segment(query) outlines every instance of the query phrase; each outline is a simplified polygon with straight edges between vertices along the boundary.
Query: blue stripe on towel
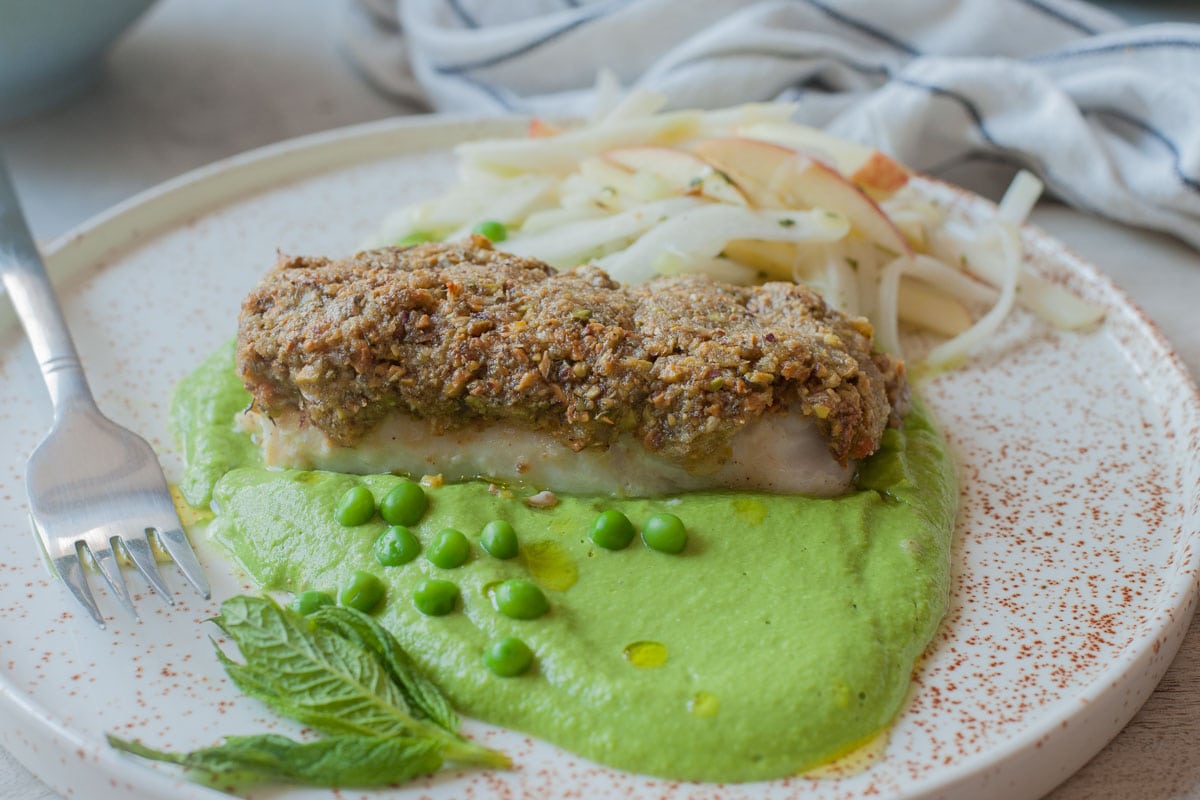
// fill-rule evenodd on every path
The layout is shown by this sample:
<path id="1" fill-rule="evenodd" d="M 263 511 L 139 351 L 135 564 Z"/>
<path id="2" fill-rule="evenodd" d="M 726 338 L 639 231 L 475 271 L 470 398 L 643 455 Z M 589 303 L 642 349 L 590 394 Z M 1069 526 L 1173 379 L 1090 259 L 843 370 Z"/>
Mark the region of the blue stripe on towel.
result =
<path id="1" fill-rule="evenodd" d="M 813 59 L 815 61 L 823 61 L 845 67 L 852 71 L 872 75 L 877 75 L 890 78 L 892 70 L 887 66 L 882 64 L 875 64 L 858 61 L 838 53 L 825 52 L 813 53 L 794 53 L 790 52 L 778 53 L 761 50 L 755 50 L 750 54 L 756 56 L 760 55 L 778 59 L 789 60 Z"/>
<path id="2" fill-rule="evenodd" d="M 887 78 L 891 76 L 891 69 L 885 65 L 860 62 L 840 53 L 827 51 L 792 52 L 774 52 L 763 48 L 744 52 L 725 52 L 718 56 L 704 56 L 702 60 L 717 60 L 745 56 L 771 58 L 783 61 L 813 61 L 816 69 L 797 78 L 789 88 L 801 92 L 807 89 L 818 89 L 811 81 L 822 78 L 821 73 L 827 65 L 841 66 L 851 71 L 869 75 L 875 75 Z M 670 75 L 697 64 L 697 59 L 678 61 L 662 74 Z M 825 91 L 842 91 L 834 86 Z"/>
<path id="3" fill-rule="evenodd" d="M 1018 0 L 1026 5 L 1037 10 L 1050 17 L 1059 21 L 1068 26 L 1088 35 L 1095 35 L 1099 32 L 1090 26 L 1058 9 L 1049 6 L 1040 0 Z"/>
<path id="4" fill-rule="evenodd" d="M 578 16 L 566 23 L 510 51 L 483 58 L 478 61 L 436 66 L 435 71 L 441 74 L 453 75 L 494 66 L 530 52 L 563 36 L 579 27 L 607 15 L 616 8 L 626 4 L 627 0 L 613 4 L 606 8 L 593 10 Z"/>
<path id="5" fill-rule="evenodd" d="M 987 129 L 981 112 L 971 99 L 965 96 L 947 88 L 923 82 L 901 75 L 893 75 L 891 80 L 897 83 L 924 90 L 932 94 L 955 100 L 970 116 L 986 141 L 996 147 L 1001 147 Z"/>
<path id="6" fill-rule="evenodd" d="M 511 112 L 515 110 L 515 106 L 509 98 L 508 93 L 501 88 L 485 82 L 477 80 L 465 74 L 454 74 L 452 77 L 486 95 L 496 102 L 504 111 Z"/>
<path id="7" fill-rule="evenodd" d="M 463 24 L 466 28 L 476 29 L 480 27 L 478 22 L 461 4 L 461 0 L 447 0 L 447 4 Z"/>
<path id="8" fill-rule="evenodd" d="M 1080 109 L 1085 115 L 1103 115 L 1117 119 L 1139 130 L 1162 144 L 1171 153 L 1173 170 L 1181 182 L 1193 190 L 1200 193 L 1200 180 L 1190 176 L 1183 170 L 1179 148 L 1171 138 L 1147 122 L 1118 109 L 1105 107 Z"/>
<path id="9" fill-rule="evenodd" d="M 1069 189 L 1070 184 L 1056 179 L 1053 174 L 1044 163 L 1033 163 L 1030 155 L 1013 151 L 999 143 L 987 128 L 983 114 L 970 98 L 947 88 L 922 82 L 908 77 L 896 75 L 891 79 L 895 82 L 955 101 L 971 118 L 985 142 L 995 148 L 997 155 L 1012 159 L 1023 159 L 1030 169 L 1040 175 L 1054 190 L 1061 198 L 1084 211 L 1100 216 L 1108 216 Z"/>
<path id="10" fill-rule="evenodd" d="M 920 51 L 882 30 L 860 20 L 850 17 L 818 0 L 803 0 L 808 4 L 838 22 L 848 26 L 877 40 L 885 43 L 896 49 L 913 56 L 921 55 Z"/>
<path id="11" fill-rule="evenodd" d="M 1168 49 L 1177 49 L 1200 50 L 1200 40 L 1194 40 L 1174 38 L 1172 39 L 1154 39 L 1143 41 L 1118 42 L 1114 43 L 1054 52 L 1028 58 L 1031 63 L 1042 63 L 1065 60 L 1070 58 L 1115 53 L 1124 53 L 1137 50 Z"/>

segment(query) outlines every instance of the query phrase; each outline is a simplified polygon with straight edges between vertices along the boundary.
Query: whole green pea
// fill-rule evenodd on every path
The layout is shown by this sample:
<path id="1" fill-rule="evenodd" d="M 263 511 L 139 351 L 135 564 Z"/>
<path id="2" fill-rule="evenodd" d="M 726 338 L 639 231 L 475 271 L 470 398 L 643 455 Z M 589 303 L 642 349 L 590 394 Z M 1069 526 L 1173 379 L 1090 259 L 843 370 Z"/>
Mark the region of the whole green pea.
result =
<path id="1" fill-rule="evenodd" d="M 419 542 L 415 536 L 407 527 L 399 525 L 388 526 L 373 544 L 373 552 L 378 562 L 384 566 L 397 566 L 405 564 L 413 560 L 419 553 L 421 548 Z"/>
<path id="2" fill-rule="evenodd" d="M 354 572 L 342 585 L 339 591 L 338 601 L 340 605 L 352 608 L 365 613 L 369 613 L 375 609 L 383 599 L 385 594 L 385 588 L 383 582 L 376 576 L 368 572 L 359 570 Z"/>
<path id="3" fill-rule="evenodd" d="M 513 619 L 530 620 L 540 617 L 549 611 L 549 604 L 542 590 L 531 582 L 521 579 L 509 579 L 496 586 L 492 596 L 494 607 L 502 614 Z"/>
<path id="4" fill-rule="evenodd" d="M 418 611 L 427 616 L 442 616 L 451 613 L 454 609 L 459 596 L 459 589 L 455 584 L 449 581 L 437 579 L 426 579 L 416 586 L 413 596 L 413 602 Z"/>
<path id="5" fill-rule="evenodd" d="M 525 673 L 532 665 L 534 656 L 532 650 L 521 640 L 514 637 L 507 637 L 488 644 L 483 653 L 483 660 L 486 666 L 495 674 L 502 677 L 513 677 Z"/>
<path id="6" fill-rule="evenodd" d="M 323 607 L 334 603 L 334 599 L 327 593 L 315 590 L 307 590 L 296 595 L 292 601 L 291 608 L 302 615 L 308 616 Z"/>
<path id="7" fill-rule="evenodd" d="M 516 533 L 511 524 L 503 520 L 493 520 L 485 525 L 480 536 L 480 543 L 484 550 L 497 559 L 511 559 L 517 555 L 519 546 Z"/>
<path id="8" fill-rule="evenodd" d="M 495 220 L 486 220 L 473 227 L 472 232 L 483 235 L 494 243 L 498 243 L 507 239 L 507 227 L 502 223 Z"/>
<path id="9" fill-rule="evenodd" d="M 334 515 L 336 522 L 345 527 L 352 527 L 361 525 L 371 520 L 375 512 L 375 500 L 370 490 L 366 486 L 358 485 L 347 490 L 341 497 L 335 509 Z"/>
<path id="10" fill-rule="evenodd" d="M 426 512 L 428 505 L 428 498 L 420 485 L 412 481 L 403 480 L 386 493 L 380 502 L 380 514 L 388 524 L 410 526 L 416 524 Z"/>
<path id="11" fill-rule="evenodd" d="M 447 528 L 440 531 L 429 545 L 426 552 L 426 558 L 436 566 L 445 569 L 450 569 L 458 567 L 465 563 L 470 553 L 470 546 L 469 541 L 463 533 L 453 528 Z"/>
<path id="12" fill-rule="evenodd" d="M 647 519 L 642 528 L 642 539 L 646 546 L 656 551 L 673 554 L 679 553 L 685 548 L 687 541 L 687 533 L 683 522 L 675 515 L 668 513 L 658 513 Z"/>
<path id="13" fill-rule="evenodd" d="M 634 527 L 630 521 L 622 512 L 615 510 L 607 510 L 598 515 L 593 524 L 591 531 L 591 538 L 594 543 L 606 549 L 617 550 L 625 548 L 632 540 L 635 534 Z"/>

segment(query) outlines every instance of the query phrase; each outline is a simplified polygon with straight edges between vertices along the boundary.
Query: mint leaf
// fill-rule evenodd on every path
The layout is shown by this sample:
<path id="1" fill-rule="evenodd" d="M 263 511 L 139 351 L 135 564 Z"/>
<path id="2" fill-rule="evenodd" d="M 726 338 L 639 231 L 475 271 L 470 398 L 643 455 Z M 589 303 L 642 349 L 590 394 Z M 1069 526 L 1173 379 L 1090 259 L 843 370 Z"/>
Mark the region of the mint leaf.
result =
<path id="1" fill-rule="evenodd" d="M 227 737 L 221 745 L 185 753 L 170 753 L 110 735 L 107 740 L 114 748 L 145 758 L 180 765 L 206 783 L 232 787 L 268 782 L 286 781 L 317 786 L 372 787 L 400 783 L 418 775 L 436 772 L 443 764 L 439 743 L 421 738 L 342 735 L 301 743 L 276 733 L 250 736 Z"/>
<path id="2" fill-rule="evenodd" d="M 392 635 L 367 616 L 348 609 L 325 609 L 307 618 L 280 606 L 269 597 L 238 596 L 225 601 L 215 622 L 237 645 L 246 663 L 238 663 L 217 648 L 218 655 L 233 682 L 247 694 L 266 703 L 276 711 L 327 735 L 423 737 L 440 743 L 442 758 L 459 762 L 505 768 L 511 765 L 508 757 L 464 739 L 457 732 L 458 718 L 435 685 L 419 673 Z"/>
<path id="3" fill-rule="evenodd" d="M 384 666 L 392 680 L 400 687 L 408 704 L 415 716 L 429 719 L 447 731 L 456 732 L 460 721 L 449 703 L 435 685 L 420 673 L 391 633 L 369 616 L 350 608 L 328 606 L 309 617 L 319 629 L 336 634 L 374 652 Z"/>
<path id="4" fill-rule="evenodd" d="M 229 786 L 272 781 L 286 781 L 322 786 L 376 786 L 402 782 L 418 774 L 436 771 L 446 761 L 504 768 L 512 766 L 507 756 L 471 742 L 457 733 L 458 718 L 436 686 L 421 674 L 393 636 L 366 615 L 345 608 L 327 609 L 306 618 L 266 597 L 237 596 L 224 602 L 214 622 L 237 645 L 245 662 L 238 662 L 216 646 L 216 653 L 235 686 L 279 712 L 327 736 L 317 741 L 301 743 L 276 734 L 228 737 L 222 744 L 188 753 L 169 753 L 109 735 L 111 746 L 145 758 L 176 764 L 204 782 Z"/>
<path id="5" fill-rule="evenodd" d="M 247 665 L 237 663 L 218 650 L 218 655 L 232 681 L 244 693 L 268 703 L 276 712 L 284 716 L 303 721 L 307 725 L 317 731 L 329 734 L 355 734 L 372 736 L 377 734 L 368 727 L 352 724 L 335 716 L 324 715 L 311 707 L 294 706 L 285 698 L 278 696 L 278 688 L 271 683 L 272 676 L 269 671 L 256 669 Z"/>
<path id="6" fill-rule="evenodd" d="M 373 653 L 340 636 L 316 635 L 314 623 L 280 606 L 269 598 L 240 596 L 226 601 L 214 621 L 237 645 L 247 663 L 241 665 L 225 656 L 221 657 L 233 682 L 243 691 L 269 705 L 273 709 L 323 733 L 398 736 L 429 733 L 429 727 L 412 717 L 403 694 Z"/>

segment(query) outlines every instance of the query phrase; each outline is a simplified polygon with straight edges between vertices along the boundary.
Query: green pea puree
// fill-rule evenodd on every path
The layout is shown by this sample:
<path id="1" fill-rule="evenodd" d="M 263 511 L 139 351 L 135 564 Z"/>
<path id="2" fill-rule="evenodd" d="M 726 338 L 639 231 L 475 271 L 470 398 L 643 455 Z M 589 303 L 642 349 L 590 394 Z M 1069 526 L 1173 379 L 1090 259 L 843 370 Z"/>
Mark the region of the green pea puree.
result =
<path id="1" fill-rule="evenodd" d="M 264 590 L 323 590 L 331 595 L 359 569 L 381 577 L 387 594 L 375 613 L 460 710 L 468 715 L 542 738 L 583 756 L 623 770 L 685 780 L 732 782 L 770 779 L 795 774 L 843 755 L 887 727 L 905 703 L 914 663 L 931 640 L 947 607 L 950 549 L 958 496 L 952 459 L 920 403 L 860 468 L 855 492 L 835 499 L 717 491 L 655 499 L 561 496 L 553 509 L 529 508 L 516 493 L 495 493 L 483 481 L 426 488 L 429 510 L 410 528 L 424 549 L 447 527 L 465 532 L 471 548 L 465 564 L 444 570 L 422 556 L 396 566 L 381 566 L 372 547 L 388 525 L 378 514 L 366 524 L 346 528 L 334 518 L 338 500 L 354 485 L 366 486 L 379 502 L 401 477 L 265 469 L 250 438 L 236 430 L 234 419 L 250 399 L 233 370 L 232 347 L 215 353 L 179 386 L 171 414 L 188 466 L 180 489 L 191 504 L 217 510 L 209 532 Z M 677 555 L 650 550 L 639 539 L 615 552 L 597 546 L 588 534 L 598 514 L 611 508 L 625 513 L 639 531 L 653 514 L 672 513 L 687 526 L 686 548 Z M 501 581 L 531 581 L 543 590 L 550 610 L 533 620 L 498 613 L 492 598 Z M 501 677 L 483 663 L 487 648 L 511 636 L 529 645 L 535 662 L 517 677 Z M 445 616 L 427 616 L 414 605 L 414 591 L 429 578 L 451 581 L 461 589 L 457 606 Z M 520 545 L 516 558 L 496 559 L 480 545 L 480 532 L 494 519 L 511 523 Z"/>

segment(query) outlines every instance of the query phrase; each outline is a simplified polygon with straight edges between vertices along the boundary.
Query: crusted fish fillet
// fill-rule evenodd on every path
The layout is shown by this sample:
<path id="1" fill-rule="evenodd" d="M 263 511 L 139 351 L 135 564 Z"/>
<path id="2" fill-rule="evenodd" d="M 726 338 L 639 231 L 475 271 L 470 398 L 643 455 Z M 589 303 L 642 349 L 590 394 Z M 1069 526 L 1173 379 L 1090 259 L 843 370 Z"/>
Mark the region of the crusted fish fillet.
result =
<path id="1" fill-rule="evenodd" d="M 908 395 L 901 362 L 872 351 L 870 325 L 832 310 L 810 289 L 785 282 L 739 288 L 696 275 L 661 278 L 641 286 L 622 287 L 591 266 L 560 273 L 538 261 L 504 254 L 478 236 L 469 242 L 374 250 L 341 260 L 283 256 L 243 303 L 238 342 L 238 371 L 255 399 L 245 421 L 260 434 L 269 464 L 350 471 L 440 472 L 448 479 L 484 477 L 565 491 L 642 495 L 721 487 L 829 495 L 846 489 L 851 463 L 877 449 L 884 429 L 904 411 Z"/>

